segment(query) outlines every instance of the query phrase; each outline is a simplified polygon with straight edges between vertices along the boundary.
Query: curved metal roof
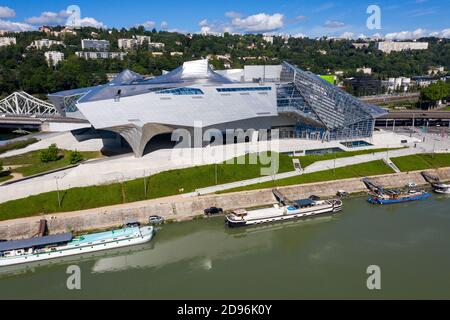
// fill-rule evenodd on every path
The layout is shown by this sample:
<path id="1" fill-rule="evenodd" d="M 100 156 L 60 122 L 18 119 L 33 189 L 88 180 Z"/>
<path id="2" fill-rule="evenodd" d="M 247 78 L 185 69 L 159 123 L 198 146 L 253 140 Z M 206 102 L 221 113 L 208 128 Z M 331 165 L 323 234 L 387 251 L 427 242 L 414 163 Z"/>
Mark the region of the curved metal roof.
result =
<path id="1" fill-rule="evenodd" d="M 17 240 L 0 243 L 0 252 L 23 249 L 46 246 L 47 245 L 63 243 L 68 242 L 72 240 L 72 233 L 65 233 L 63 234 L 53 235 L 42 237 L 33 238 L 21 240 Z"/>

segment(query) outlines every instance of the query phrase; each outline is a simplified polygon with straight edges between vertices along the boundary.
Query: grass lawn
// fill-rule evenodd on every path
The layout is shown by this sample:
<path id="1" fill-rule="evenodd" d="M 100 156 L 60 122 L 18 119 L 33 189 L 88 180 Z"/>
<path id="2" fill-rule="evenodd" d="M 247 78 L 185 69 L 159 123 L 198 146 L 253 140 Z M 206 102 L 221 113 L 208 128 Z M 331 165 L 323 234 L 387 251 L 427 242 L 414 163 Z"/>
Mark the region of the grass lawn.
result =
<path id="1" fill-rule="evenodd" d="M 3 171 L 1 172 L 0 173 L 0 183 L 6 182 L 7 181 L 13 178 L 10 174 L 10 172 L 8 171 Z"/>
<path id="2" fill-rule="evenodd" d="M 22 149 L 28 146 L 37 142 L 38 142 L 38 140 L 34 138 L 30 138 L 25 140 L 24 140 L 6 144 L 7 145 L 0 146 L 0 154 L 13 150 Z"/>
<path id="3" fill-rule="evenodd" d="M 363 150 L 356 151 L 340 152 L 321 155 L 309 155 L 301 157 L 297 157 L 300 161 L 302 168 L 305 168 L 310 165 L 318 161 L 331 160 L 339 158 L 343 158 L 350 157 L 367 154 L 377 153 L 396 150 L 404 148 L 377 148 L 379 149 Z"/>
<path id="4" fill-rule="evenodd" d="M 391 159 L 398 168 L 403 172 L 431 169 L 431 168 L 450 167 L 450 154 L 419 154 L 415 155 L 393 158 Z"/>
<path id="5" fill-rule="evenodd" d="M 306 174 L 299 176 L 292 177 L 284 179 L 246 186 L 223 191 L 222 193 L 236 192 L 240 191 L 255 190 L 260 189 L 294 185 L 327 181 L 360 177 L 370 176 L 394 173 L 395 172 L 381 160 L 338 168 L 335 170 L 329 170 Z"/>
<path id="6" fill-rule="evenodd" d="M 29 176 L 64 167 L 70 165 L 70 161 L 69 156 L 70 151 L 60 150 L 61 156 L 59 160 L 47 163 L 43 163 L 40 159 L 40 151 L 33 151 L 25 154 L 4 158 L 2 160 L 4 167 L 20 165 L 23 166 L 12 170 L 14 172 L 21 173 L 24 177 Z M 101 152 L 81 152 L 84 158 L 85 159 L 89 159 L 101 157 Z"/>
<path id="7" fill-rule="evenodd" d="M 191 192 L 199 188 L 215 185 L 215 179 L 216 165 L 207 165 L 196 167 L 169 171 L 160 173 L 145 179 L 147 191 L 147 196 L 145 195 L 144 178 L 116 184 L 71 189 L 59 192 L 63 203 L 59 209 L 57 192 L 50 192 L 0 204 L 0 220 L 5 220 L 42 214 L 80 210 L 156 198 Z M 258 177 L 261 175 L 260 169 L 267 166 L 258 161 L 258 165 L 246 164 L 238 164 L 235 158 L 235 164 L 217 164 L 217 183 L 221 184 Z M 293 171 L 292 158 L 286 155 L 280 155 L 279 172 Z"/>

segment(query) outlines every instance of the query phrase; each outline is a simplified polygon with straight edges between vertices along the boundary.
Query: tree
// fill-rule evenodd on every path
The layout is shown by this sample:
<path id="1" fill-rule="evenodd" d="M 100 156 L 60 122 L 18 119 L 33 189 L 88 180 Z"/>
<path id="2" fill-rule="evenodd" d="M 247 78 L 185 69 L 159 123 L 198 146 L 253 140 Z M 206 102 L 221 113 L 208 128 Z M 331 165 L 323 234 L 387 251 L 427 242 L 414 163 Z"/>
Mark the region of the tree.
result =
<path id="1" fill-rule="evenodd" d="M 430 104 L 433 106 L 435 106 L 437 102 L 446 98 L 450 96 L 450 82 L 439 81 L 439 82 L 430 85 L 422 89 L 421 92 L 420 100 L 421 102 L 425 102 Z"/>
<path id="2" fill-rule="evenodd" d="M 78 151 L 71 151 L 69 155 L 70 163 L 71 164 L 76 164 L 80 162 L 84 159 L 82 154 Z"/>
<path id="3" fill-rule="evenodd" d="M 41 161 L 45 163 L 56 161 L 59 159 L 59 150 L 56 144 L 52 144 L 46 149 L 41 151 L 40 156 Z"/>

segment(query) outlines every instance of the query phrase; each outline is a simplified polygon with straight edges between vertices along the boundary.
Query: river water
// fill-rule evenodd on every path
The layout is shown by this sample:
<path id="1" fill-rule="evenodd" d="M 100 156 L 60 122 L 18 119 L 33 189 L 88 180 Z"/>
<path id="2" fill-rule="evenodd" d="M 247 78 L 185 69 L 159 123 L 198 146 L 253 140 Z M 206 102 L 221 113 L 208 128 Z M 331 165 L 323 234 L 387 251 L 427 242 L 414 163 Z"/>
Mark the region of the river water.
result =
<path id="1" fill-rule="evenodd" d="M 161 228 L 152 242 L 146 245 L 99 254 L 92 257 L 80 257 L 28 269 L 0 269 L 0 298 L 37 298 L 74 299 L 89 298 L 186 299 L 269 299 L 348 298 L 390 299 L 395 298 L 450 298 L 450 197 L 434 195 L 431 199 L 413 203 L 388 206 L 374 206 L 367 203 L 365 197 L 347 199 L 344 204 L 344 211 L 335 217 L 252 228 L 232 230 L 225 229 L 222 217 L 167 225 Z M 381 268 L 381 290 L 367 290 L 367 268 L 372 264 Z M 66 272 L 69 265 L 78 265 L 81 271 L 81 290 L 68 290 L 66 283 L 69 276 Z"/>

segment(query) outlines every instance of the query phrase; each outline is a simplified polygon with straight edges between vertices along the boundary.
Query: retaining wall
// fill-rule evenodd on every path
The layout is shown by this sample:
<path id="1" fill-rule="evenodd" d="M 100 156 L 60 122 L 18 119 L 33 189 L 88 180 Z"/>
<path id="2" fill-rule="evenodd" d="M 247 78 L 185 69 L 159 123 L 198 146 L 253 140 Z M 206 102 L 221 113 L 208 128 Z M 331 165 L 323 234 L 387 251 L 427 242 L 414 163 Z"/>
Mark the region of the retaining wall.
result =
<path id="1" fill-rule="evenodd" d="M 276 203 L 276 201 L 270 189 L 258 190 L 235 193 L 186 198 L 179 196 L 146 201 L 108 207 L 73 212 L 39 216 L 0 222 L 0 239 L 19 239 L 34 236 L 38 231 L 40 219 L 47 219 L 50 232 L 54 234 L 69 231 L 78 232 L 120 226 L 126 218 L 134 218 L 145 224 L 150 215 L 159 215 L 175 221 L 188 220 L 203 214 L 204 209 L 213 206 L 221 207 L 225 210 L 230 210 L 238 208 L 248 208 Z M 360 178 L 350 179 L 292 186 L 278 188 L 288 197 L 294 199 L 305 198 L 314 195 L 325 197 L 334 196 L 339 189 L 352 193 L 367 191 Z M 410 172 L 371 177 L 374 181 L 387 187 L 400 187 L 412 182 L 422 185 L 427 184 L 419 172 Z M 438 175 L 442 181 L 450 180 L 450 167 L 428 171 Z"/>

